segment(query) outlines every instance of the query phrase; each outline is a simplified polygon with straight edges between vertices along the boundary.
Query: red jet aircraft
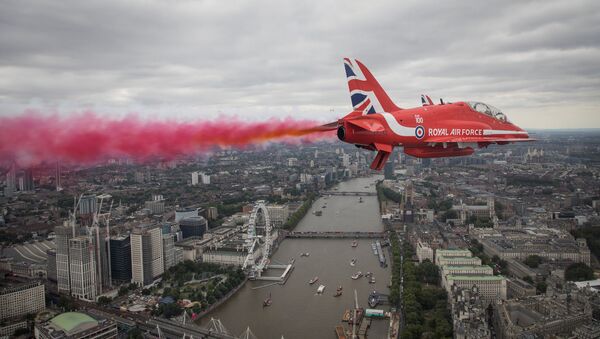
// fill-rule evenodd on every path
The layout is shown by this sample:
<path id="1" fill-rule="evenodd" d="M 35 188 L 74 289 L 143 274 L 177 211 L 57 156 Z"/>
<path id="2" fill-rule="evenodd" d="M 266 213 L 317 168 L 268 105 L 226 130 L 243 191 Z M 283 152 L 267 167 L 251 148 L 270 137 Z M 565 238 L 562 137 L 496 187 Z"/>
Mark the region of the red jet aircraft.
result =
<path id="1" fill-rule="evenodd" d="M 335 122 L 321 126 L 322 131 L 337 129 L 338 139 L 365 149 L 374 150 L 378 152 L 370 167 L 376 170 L 381 170 L 395 147 L 402 146 L 406 154 L 421 158 L 449 157 L 471 155 L 476 148 L 482 148 L 492 144 L 504 145 L 513 142 L 533 141 L 526 131 L 509 122 L 505 114 L 495 107 L 479 102 L 466 102 L 444 103 L 440 98 L 440 104 L 435 105 L 427 95 L 421 95 L 422 107 L 403 109 L 396 106 L 369 70 L 359 60 L 344 58 L 344 65 L 353 108 L 353 112 Z"/>

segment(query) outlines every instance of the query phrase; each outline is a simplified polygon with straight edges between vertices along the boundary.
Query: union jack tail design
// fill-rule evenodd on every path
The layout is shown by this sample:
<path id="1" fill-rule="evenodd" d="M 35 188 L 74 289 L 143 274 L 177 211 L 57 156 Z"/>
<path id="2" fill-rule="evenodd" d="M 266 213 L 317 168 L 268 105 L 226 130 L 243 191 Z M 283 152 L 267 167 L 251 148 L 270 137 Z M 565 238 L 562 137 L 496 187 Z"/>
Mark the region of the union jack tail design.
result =
<path id="1" fill-rule="evenodd" d="M 368 69 L 362 63 L 355 59 L 344 58 L 344 65 L 346 74 L 352 103 L 354 111 L 361 112 L 363 115 L 377 113 L 388 113 L 400 110 L 393 102 L 378 82 Z"/>

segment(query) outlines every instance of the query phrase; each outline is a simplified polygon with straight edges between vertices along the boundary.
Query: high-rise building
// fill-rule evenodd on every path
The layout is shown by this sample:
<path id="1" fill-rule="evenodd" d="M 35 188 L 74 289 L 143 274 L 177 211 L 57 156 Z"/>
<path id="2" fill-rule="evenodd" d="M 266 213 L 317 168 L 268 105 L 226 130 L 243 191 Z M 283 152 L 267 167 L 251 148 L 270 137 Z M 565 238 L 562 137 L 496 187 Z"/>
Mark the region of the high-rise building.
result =
<path id="1" fill-rule="evenodd" d="M 198 185 L 199 179 L 199 173 L 197 172 L 192 172 L 191 175 L 192 179 L 191 180 L 191 185 L 193 186 Z"/>
<path id="2" fill-rule="evenodd" d="M 130 282 L 132 276 L 131 267 L 132 269 L 131 254 L 131 244 L 129 235 L 125 236 L 119 236 L 111 238 L 110 241 L 111 270 L 112 279 L 117 282 Z"/>
<path id="3" fill-rule="evenodd" d="M 34 190 L 34 186 L 33 169 L 29 168 L 24 170 L 23 179 L 23 184 L 21 188 L 22 191 L 32 191 Z"/>
<path id="4" fill-rule="evenodd" d="M 88 214 L 92 214 L 96 213 L 97 209 L 97 199 L 95 195 L 91 194 L 87 195 L 82 195 L 79 202 L 79 214 L 82 215 Z"/>
<path id="5" fill-rule="evenodd" d="M 386 180 L 390 180 L 394 178 L 394 164 L 392 160 L 389 160 L 384 166 L 384 177 Z"/>
<path id="6" fill-rule="evenodd" d="M 87 226 L 91 226 L 93 222 L 94 214 L 97 213 L 97 197 L 93 193 L 88 195 L 81 195 L 79 202 L 79 211 L 78 215 L 81 223 L 81 225 Z"/>
<path id="7" fill-rule="evenodd" d="M 199 173 L 201 181 L 203 185 L 209 185 L 211 181 L 211 176 L 206 174 L 207 173 L 201 172 Z"/>
<path id="8" fill-rule="evenodd" d="M 163 241 L 161 229 L 158 225 L 145 225 L 134 228 L 130 236 L 131 244 L 132 278 L 132 282 L 145 286 L 151 283 L 164 272 L 163 247 Z"/>
<path id="9" fill-rule="evenodd" d="M 170 268 L 175 265 L 175 235 L 168 233 L 163 233 L 163 252 L 164 270 L 168 270 Z"/>
<path id="10" fill-rule="evenodd" d="M 5 189 L 4 194 L 7 197 L 11 197 L 14 193 L 16 190 L 16 164 L 13 162 L 10 166 L 10 167 L 6 175 L 6 185 Z"/>
<path id="11" fill-rule="evenodd" d="M 157 214 L 161 214 L 165 212 L 165 201 L 162 195 L 153 195 L 153 199 L 150 201 L 146 201 L 145 204 L 145 208 L 150 209 L 151 213 L 157 215 Z"/>
<path id="12" fill-rule="evenodd" d="M 58 226 L 54 228 L 56 249 L 56 271 L 57 287 L 59 292 L 70 293 L 70 274 L 69 251 L 69 241 L 73 236 L 73 228 L 66 224 L 63 226 Z"/>
<path id="13" fill-rule="evenodd" d="M 95 301 L 98 291 L 98 284 L 96 272 L 97 268 L 96 258 L 94 248 L 93 238 L 89 236 L 77 236 L 69 240 L 69 250 L 71 295 L 79 299 L 90 301 Z"/>
<path id="14" fill-rule="evenodd" d="M 57 281 L 57 277 L 56 256 L 56 250 L 54 249 L 50 249 L 46 251 L 47 257 L 47 279 L 50 281 L 56 282 Z"/>
<path id="15" fill-rule="evenodd" d="M 215 207 L 211 206 L 206 209 L 206 213 L 208 221 L 209 220 L 216 220 L 218 217 L 218 212 L 217 207 Z"/>
<path id="16" fill-rule="evenodd" d="M 342 157 L 342 165 L 345 167 L 349 167 L 350 163 L 350 155 L 348 154 L 343 154 Z"/>
<path id="17" fill-rule="evenodd" d="M 35 314 L 45 309 L 45 287 L 41 282 L 37 281 L 28 283 L 16 285 L 12 284 L 0 287 L 0 320 L 22 316 L 29 314 Z"/>
<path id="18" fill-rule="evenodd" d="M 60 162 L 57 162 L 56 164 L 55 177 L 55 183 L 56 191 L 60 191 L 62 190 L 61 177 L 61 169 Z"/>
<path id="19" fill-rule="evenodd" d="M 201 216 L 193 216 L 184 218 L 179 221 L 179 226 L 182 233 L 183 239 L 188 238 L 194 236 L 202 238 L 204 233 L 206 232 L 207 226 L 207 222 L 205 218 Z"/>

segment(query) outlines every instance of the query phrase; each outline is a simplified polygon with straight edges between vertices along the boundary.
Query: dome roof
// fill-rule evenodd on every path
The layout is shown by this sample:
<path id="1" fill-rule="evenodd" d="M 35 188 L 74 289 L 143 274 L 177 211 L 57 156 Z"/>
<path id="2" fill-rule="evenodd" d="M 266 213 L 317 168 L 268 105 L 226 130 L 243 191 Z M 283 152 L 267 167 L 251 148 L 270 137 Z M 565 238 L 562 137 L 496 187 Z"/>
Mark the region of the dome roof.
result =
<path id="1" fill-rule="evenodd" d="M 90 316 L 83 313 L 77 312 L 67 312 L 59 315 L 51 319 L 50 321 L 55 328 L 64 331 L 68 335 L 75 333 L 94 327 L 98 325 L 98 321 Z"/>

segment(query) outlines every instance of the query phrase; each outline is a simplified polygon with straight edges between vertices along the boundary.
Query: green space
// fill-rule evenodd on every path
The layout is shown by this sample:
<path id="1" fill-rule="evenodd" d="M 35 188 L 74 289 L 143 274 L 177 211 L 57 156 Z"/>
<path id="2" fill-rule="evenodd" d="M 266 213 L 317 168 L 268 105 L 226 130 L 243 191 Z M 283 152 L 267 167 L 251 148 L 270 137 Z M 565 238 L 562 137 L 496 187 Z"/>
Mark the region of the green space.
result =
<path id="1" fill-rule="evenodd" d="M 600 227 L 587 226 L 571 231 L 572 235 L 577 238 L 585 238 L 588 246 L 593 255 L 600 260 Z"/>
<path id="2" fill-rule="evenodd" d="M 566 281 L 582 281 L 591 280 L 595 279 L 593 270 L 588 266 L 584 263 L 575 263 L 568 266 L 565 270 L 564 277 Z"/>
<path id="3" fill-rule="evenodd" d="M 405 319 L 405 326 L 401 334 L 401 338 L 452 338 L 452 327 L 446 291 L 438 285 L 440 278 L 440 274 L 438 268 L 428 260 L 420 264 L 416 264 L 409 259 L 414 255 L 413 250 L 408 243 L 403 243 L 403 251 L 401 251 L 398 239 L 393 235 L 390 240 L 392 248 L 392 284 L 390 296 L 390 301 L 397 306 L 402 302 L 403 306 L 403 315 Z M 401 296 L 399 292 L 400 280 L 401 265 L 404 281 L 404 288 Z M 405 258 L 402 264 L 401 255 Z"/>
<path id="4" fill-rule="evenodd" d="M 315 195 L 313 193 L 309 193 L 306 200 L 288 219 L 283 226 L 284 229 L 289 230 L 293 230 L 306 214 L 310 209 L 315 199 Z"/>
<path id="5" fill-rule="evenodd" d="M 179 315 L 183 313 L 183 308 L 176 302 L 186 299 L 190 301 L 191 305 L 190 309 L 195 313 L 200 313 L 219 300 L 245 281 L 245 274 L 241 269 L 230 266 L 225 266 L 209 263 L 203 263 L 188 261 L 184 261 L 165 272 L 161 283 L 149 290 L 143 290 L 142 294 L 147 295 L 151 294 L 165 298 L 171 297 L 174 302 L 170 303 L 160 303 L 158 308 L 153 310 L 153 315 L 159 315 L 168 318 Z M 127 286 L 124 291 L 126 292 L 128 288 Z"/>

